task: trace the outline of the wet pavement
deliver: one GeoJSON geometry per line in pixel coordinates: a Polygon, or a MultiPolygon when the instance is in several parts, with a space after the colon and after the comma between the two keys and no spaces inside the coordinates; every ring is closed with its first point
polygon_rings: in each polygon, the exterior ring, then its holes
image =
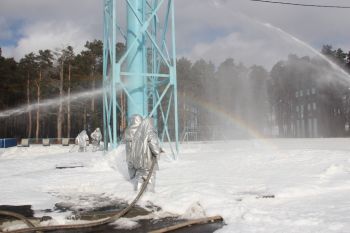
{"type": "MultiPolygon", "coordinates": [[[[146,219],[148,220],[138,220],[139,227],[131,229],[116,229],[116,226],[112,225],[105,225],[97,227],[78,230],[76,229],[72,230],[56,231],[52,231],[55,233],[99,233],[103,232],[108,233],[106,232],[115,233],[142,233],[167,227],[180,223],[187,221],[175,218],[164,218],[162,219],[152,220],[146,219]]],[[[177,233],[212,233],[217,230],[224,226],[224,222],[213,222],[215,223],[210,223],[198,225],[193,225],[189,227],[186,227],[176,230],[170,232],[177,233]]]]}
{"type": "MultiPolygon", "coordinates": [[[[8,205],[0,205],[0,210],[3,211],[8,211],[17,213],[22,215],[28,218],[29,218],[33,217],[34,213],[35,212],[31,209],[31,205],[14,206],[8,205]]],[[[3,220],[4,221],[11,218],[6,216],[0,215],[0,224],[3,220]]]]}
{"type": "MultiPolygon", "coordinates": [[[[138,224],[133,229],[119,229],[116,224],[109,224],[91,228],[68,230],[49,231],[55,233],[132,233],[141,233],[159,229],[181,223],[186,222],[186,220],[175,217],[169,217],[158,219],[148,219],[146,216],[154,212],[161,210],[158,206],[146,206],[147,209],[137,206],[129,211],[124,217],[130,219],[138,224]],[[145,219],[133,220],[133,218],[136,217],[145,216],[145,219]]],[[[88,210],[81,209],[73,210],[72,219],[89,220],[95,220],[108,217],[118,212],[127,206],[127,204],[122,202],[117,205],[103,206],[88,210]]],[[[198,225],[194,225],[176,230],[170,232],[179,233],[211,233],[221,228],[225,225],[224,222],[213,222],[215,223],[210,223],[198,225]]],[[[0,210],[12,211],[24,215],[24,216],[32,219],[34,212],[29,204],[22,206],[0,206],[0,210]]],[[[72,211],[72,206],[68,203],[57,203],[53,210],[49,210],[41,211],[46,213],[47,216],[40,218],[36,218],[39,220],[46,220],[50,219],[50,212],[61,212],[72,211]]],[[[8,221],[8,217],[0,216],[0,224],[5,221],[8,221]]]]}

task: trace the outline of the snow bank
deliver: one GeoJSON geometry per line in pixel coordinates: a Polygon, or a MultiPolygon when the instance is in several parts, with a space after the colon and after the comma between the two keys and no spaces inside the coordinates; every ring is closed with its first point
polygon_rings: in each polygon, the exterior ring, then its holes
{"type": "MultiPolygon", "coordinates": [[[[172,161],[169,154],[162,157],[159,162],[160,169],[157,175],[156,193],[145,193],[139,204],[146,206],[151,202],[162,208],[163,212],[159,212],[157,217],[167,216],[170,212],[188,218],[198,218],[206,216],[219,215],[223,216],[227,225],[217,232],[347,232],[350,227],[350,160],[349,156],[350,146],[349,139],[277,139],[273,140],[243,140],[209,143],[187,143],[182,145],[178,161],[172,161]]],[[[121,146],[116,150],[106,154],[102,152],[70,153],[70,149],[59,146],[44,147],[40,146],[32,146],[28,148],[8,148],[0,154],[0,205],[12,205],[31,204],[39,216],[42,209],[52,209],[56,203],[70,203],[75,208],[94,208],[123,200],[131,201],[136,195],[132,184],[129,180],[125,160],[125,148],[121,146]],[[80,165],[83,167],[68,169],[56,169],[56,165],[80,165]]],[[[134,228],[136,221],[122,219],[117,225],[134,228]]],[[[65,222],[65,215],[61,213],[54,213],[54,221],[65,222]]]]}

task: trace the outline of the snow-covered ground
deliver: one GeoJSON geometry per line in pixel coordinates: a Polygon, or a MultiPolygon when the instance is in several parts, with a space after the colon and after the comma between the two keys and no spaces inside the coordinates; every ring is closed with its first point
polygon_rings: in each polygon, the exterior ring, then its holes
{"type": "MultiPolygon", "coordinates": [[[[350,232],[350,139],[271,139],[267,140],[239,140],[226,142],[182,144],[178,162],[171,161],[170,156],[164,155],[160,160],[155,193],[146,193],[139,204],[144,205],[150,202],[162,207],[163,213],[168,212],[191,218],[216,215],[221,215],[228,224],[217,232],[316,232],[350,232]],[[271,195],[275,198],[263,198],[271,195]]],[[[120,147],[115,151],[106,154],[89,152],[85,153],[69,152],[70,148],[55,145],[48,147],[33,145],[28,148],[11,148],[0,151],[0,205],[32,205],[34,210],[52,209],[57,202],[69,202],[85,208],[94,207],[109,201],[119,199],[131,201],[136,194],[133,190],[133,185],[127,178],[124,148],[120,147]],[[56,169],[56,166],[71,166],[69,165],[85,166],[72,169],[56,169]]],[[[54,218],[59,223],[65,223],[64,213],[55,213],[54,218]]],[[[38,211],[37,215],[43,214],[38,211]]]]}

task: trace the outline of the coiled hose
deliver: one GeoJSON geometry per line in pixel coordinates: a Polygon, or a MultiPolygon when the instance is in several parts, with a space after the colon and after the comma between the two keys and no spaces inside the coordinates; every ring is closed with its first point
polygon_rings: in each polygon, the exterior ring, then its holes
{"type": "Polygon", "coordinates": [[[55,225],[49,226],[38,226],[40,227],[35,226],[28,220],[22,215],[16,213],[5,211],[0,211],[0,215],[10,216],[18,218],[25,222],[29,227],[29,228],[20,229],[11,231],[5,231],[8,233],[26,233],[31,232],[46,231],[75,229],[88,228],[107,224],[113,222],[117,220],[126,214],[132,208],[133,208],[142,195],[146,189],[153,172],[157,159],[153,158],[151,166],[150,171],[138,194],[130,205],[117,214],[108,218],[101,220],[88,223],[80,224],[55,225]]]}

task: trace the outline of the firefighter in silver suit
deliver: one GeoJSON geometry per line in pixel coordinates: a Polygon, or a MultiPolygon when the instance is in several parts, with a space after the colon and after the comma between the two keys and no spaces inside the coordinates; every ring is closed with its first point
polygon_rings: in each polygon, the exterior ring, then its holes
{"type": "Polygon", "coordinates": [[[130,117],[129,127],[126,129],[125,133],[126,153],[126,160],[128,168],[129,175],[130,179],[136,178],[135,177],[136,173],[136,169],[134,167],[133,163],[134,159],[132,157],[132,149],[133,141],[135,133],[142,122],[143,119],[141,115],[136,114],[130,117]]]}
{"type": "Polygon", "coordinates": [[[93,150],[94,152],[98,150],[100,150],[100,143],[102,139],[102,134],[100,130],[100,128],[96,128],[94,132],[90,135],[92,140],[93,150]]]}
{"type": "MultiPolygon", "coordinates": [[[[138,190],[140,189],[142,185],[150,171],[153,160],[155,160],[156,163],[148,186],[149,190],[153,191],[155,190],[155,186],[156,170],[158,170],[158,166],[157,159],[158,155],[162,152],[158,138],[157,131],[154,126],[152,118],[146,117],[148,118],[143,119],[137,128],[132,138],[131,145],[129,152],[129,157],[134,170],[135,170],[135,189],[138,190]]],[[[130,122],[132,123],[136,121],[135,120],[130,122]]]]}
{"type": "Polygon", "coordinates": [[[86,147],[88,146],[89,142],[89,138],[87,134],[86,130],[83,130],[83,131],[79,133],[75,140],[75,144],[79,146],[79,152],[86,152],[86,147]]]}

